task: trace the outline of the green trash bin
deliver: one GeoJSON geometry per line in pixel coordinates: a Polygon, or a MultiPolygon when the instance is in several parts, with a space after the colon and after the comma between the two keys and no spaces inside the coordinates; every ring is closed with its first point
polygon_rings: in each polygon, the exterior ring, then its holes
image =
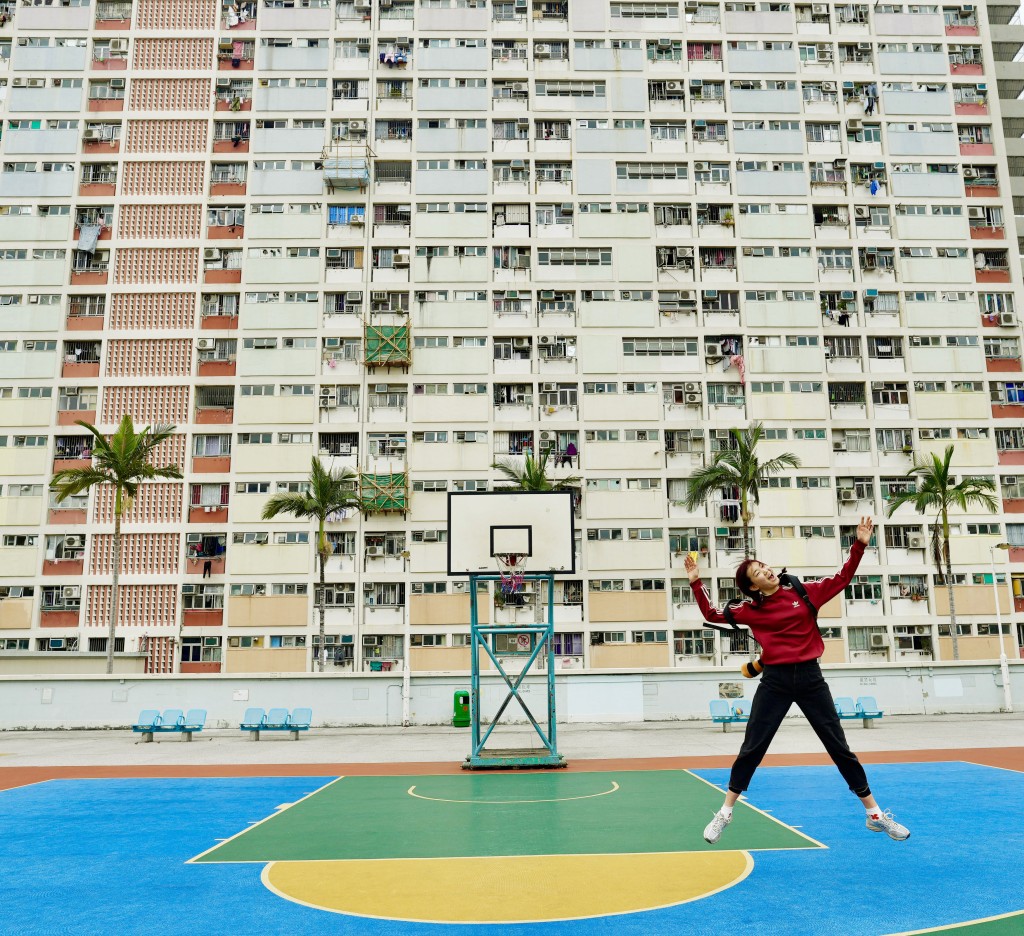
{"type": "Polygon", "coordinates": [[[469,705],[470,695],[468,691],[461,690],[455,692],[453,698],[453,712],[452,725],[455,727],[469,727],[471,723],[470,710],[469,705]]]}

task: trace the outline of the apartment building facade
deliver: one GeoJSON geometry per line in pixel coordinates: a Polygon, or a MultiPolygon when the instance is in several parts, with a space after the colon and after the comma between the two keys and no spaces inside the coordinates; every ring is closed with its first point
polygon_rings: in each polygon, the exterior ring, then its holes
{"type": "MultiPolygon", "coordinates": [[[[184,481],[146,484],[125,519],[118,651],[145,652],[150,672],[306,672],[318,651],[313,532],[305,522],[260,519],[267,496],[301,487],[312,458],[356,472],[364,511],[331,519],[325,654],[335,671],[468,669],[469,595],[446,575],[445,492],[494,488],[494,460],[550,451],[554,477],[577,479],[577,576],[556,583],[556,668],[728,665],[747,657],[746,643],[702,629],[681,562],[693,550],[717,599],[729,599],[742,540],[732,491],[695,513],[683,507],[688,475],[731,442],[729,428],[764,422],[763,455],[794,452],[802,463],[764,488],[754,525],[762,559],[812,578],[839,567],[861,514],[874,515],[878,533],[852,586],[820,612],[828,662],[951,659],[948,597],[928,557],[931,518],[885,508],[915,460],[953,445],[956,471],[993,478],[1001,510],[956,515],[951,543],[961,657],[998,656],[1000,623],[1012,658],[1024,638],[1024,376],[1021,369],[1021,266],[1015,218],[1024,166],[1017,55],[1024,37],[1007,6],[586,0],[262,0],[234,5],[213,0],[0,1],[0,654],[105,652],[112,563],[112,500],[102,491],[58,504],[46,487],[53,472],[92,458],[80,418],[110,430],[122,416],[178,427],[160,459],[182,466],[184,481]]],[[[532,621],[536,601],[506,602],[492,591],[482,602],[491,621],[532,621]]]]}

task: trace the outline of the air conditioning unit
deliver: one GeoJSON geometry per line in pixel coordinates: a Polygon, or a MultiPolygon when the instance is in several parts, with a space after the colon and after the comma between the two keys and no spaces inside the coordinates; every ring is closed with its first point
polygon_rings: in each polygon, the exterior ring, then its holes
{"type": "Polygon", "coordinates": [[[543,347],[544,346],[549,346],[554,344],[554,340],[552,336],[544,335],[538,337],[538,345],[543,347]]]}
{"type": "Polygon", "coordinates": [[[347,123],[347,128],[349,133],[366,133],[366,119],[350,119],[347,123]]]}
{"type": "Polygon", "coordinates": [[[888,639],[886,634],[870,634],[870,645],[871,649],[884,649],[888,644],[888,639]]]}
{"type": "Polygon", "coordinates": [[[542,58],[550,57],[551,52],[551,48],[550,44],[540,43],[535,43],[534,49],[535,57],[542,58]]]}
{"type": "Polygon", "coordinates": [[[216,83],[216,87],[222,89],[226,89],[231,87],[232,83],[231,78],[217,78],[216,83]]]}
{"type": "Polygon", "coordinates": [[[835,92],[837,89],[837,84],[834,82],[822,82],[821,87],[823,91],[835,92]]]}
{"type": "Polygon", "coordinates": [[[324,337],[324,349],[333,348],[341,348],[341,337],[324,337]]]}
{"type": "Polygon", "coordinates": [[[62,597],[66,599],[71,599],[80,598],[81,594],[81,586],[62,586],[62,597]]]}
{"type": "Polygon", "coordinates": [[[557,392],[558,387],[557,383],[551,382],[546,382],[541,384],[541,392],[557,392]]]}
{"type": "Polygon", "coordinates": [[[363,226],[365,222],[364,215],[360,214],[353,214],[349,216],[348,223],[351,226],[363,226]]]}
{"type": "Polygon", "coordinates": [[[910,535],[907,539],[907,548],[915,550],[924,550],[926,546],[925,536],[921,535],[910,535]]]}
{"type": "Polygon", "coordinates": [[[84,540],[82,536],[64,536],[64,548],[81,548],[84,544],[84,540]]]}
{"type": "Polygon", "coordinates": [[[103,135],[102,131],[93,129],[89,129],[84,132],[83,137],[83,142],[93,142],[102,141],[103,135]]]}
{"type": "Polygon", "coordinates": [[[406,441],[403,439],[395,439],[390,442],[390,449],[393,453],[406,452],[406,441]]]}
{"type": "Polygon", "coordinates": [[[856,205],[854,209],[855,218],[862,219],[870,219],[870,207],[866,206],[856,205]]]}
{"type": "Polygon", "coordinates": [[[513,338],[513,347],[520,349],[528,349],[530,346],[530,342],[528,338],[523,337],[513,338]]]}
{"type": "Polygon", "coordinates": [[[129,39],[119,38],[121,39],[114,39],[110,40],[109,48],[113,52],[127,51],[129,47],[129,39]]]}
{"type": "Polygon", "coordinates": [[[917,625],[914,629],[915,634],[919,636],[926,636],[930,634],[930,627],[922,625],[917,625]]]}
{"type": "Polygon", "coordinates": [[[834,452],[847,451],[847,444],[845,440],[833,440],[832,447],[834,452]]]}
{"type": "Polygon", "coordinates": [[[121,78],[114,78],[109,80],[109,87],[113,89],[123,89],[125,86],[125,79],[121,78]]]}
{"type": "Polygon", "coordinates": [[[665,87],[666,91],[683,91],[683,82],[679,81],[665,81],[665,87]]]}
{"type": "Polygon", "coordinates": [[[701,386],[699,382],[686,382],[683,387],[685,393],[701,393],[701,386]]]}
{"type": "Polygon", "coordinates": [[[970,167],[964,167],[963,174],[965,179],[970,178],[975,178],[979,177],[979,172],[977,169],[970,167]]]}
{"type": "Polygon", "coordinates": [[[383,557],[384,553],[384,547],[375,545],[366,547],[366,555],[369,557],[383,557]]]}
{"type": "MultiPolygon", "coordinates": [[[[374,583],[370,582],[363,582],[363,588],[364,592],[372,592],[375,587],[374,583]]],[[[368,639],[375,645],[377,638],[373,637],[368,638],[364,636],[364,645],[368,639]]]]}
{"type": "Polygon", "coordinates": [[[562,214],[574,214],[574,203],[561,203],[561,210],[562,214]]]}
{"type": "Polygon", "coordinates": [[[425,530],[422,535],[422,540],[425,542],[437,542],[439,539],[439,531],[435,530],[425,530]]]}
{"type": "Polygon", "coordinates": [[[541,441],[550,441],[554,438],[554,434],[548,430],[544,430],[539,433],[539,437],[541,441]]]}
{"type": "Polygon", "coordinates": [[[371,302],[376,303],[384,303],[388,302],[389,293],[380,291],[371,292],[371,302]]]}
{"type": "Polygon", "coordinates": [[[11,87],[27,87],[27,79],[20,77],[16,77],[11,79],[11,87]]]}
{"type": "Polygon", "coordinates": [[[81,388],[73,386],[68,386],[70,387],[66,387],[61,391],[63,396],[77,396],[81,394],[81,388]]]}
{"type": "Polygon", "coordinates": [[[345,298],[346,302],[353,302],[357,303],[362,302],[362,291],[350,291],[345,293],[345,298]]]}
{"type": "Polygon", "coordinates": [[[699,393],[690,392],[685,394],[685,403],[688,405],[700,405],[702,401],[702,395],[699,393]]]}
{"type": "Polygon", "coordinates": [[[215,340],[211,338],[199,338],[196,342],[196,346],[198,350],[211,350],[215,348],[215,340]]]}
{"type": "Polygon", "coordinates": [[[709,163],[705,162],[695,162],[693,167],[695,172],[708,171],[709,167],[709,163]]]}
{"type": "Polygon", "coordinates": [[[858,498],[854,489],[850,488],[840,489],[839,496],[840,501],[845,502],[856,502],[858,498]]]}
{"type": "Polygon", "coordinates": [[[321,392],[319,403],[321,407],[329,407],[334,405],[335,401],[335,395],[331,392],[321,392]]]}
{"type": "Polygon", "coordinates": [[[828,14],[828,4],[812,4],[812,13],[817,14],[828,14]]]}
{"type": "Polygon", "coordinates": [[[405,255],[396,255],[392,261],[393,268],[403,268],[409,266],[409,257],[405,255]]]}
{"type": "Polygon", "coordinates": [[[198,533],[186,533],[186,544],[200,544],[202,541],[202,534],[198,533]]]}
{"type": "Polygon", "coordinates": [[[222,252],[220,249],[212,248],[205,248],[203,254],[204,260],[220,260],[222,257],[222,252]]]}
{"type": "Polygon", "coordinates": [[[863,124],[861,120],[855,118],[847,120],[847,129],[850,130],[858,131],[863,128],[863,124]]]}
{"type": "Polygon", "coordinates": [[[1014,312],[1002,312],[999,316],[999,325],[1004,326],[1013,326],[1018,323],[1014,312]]]}
{"type": "Polygon", "coordinates": [[[919,437],[922,439],[926,439],[931,440],[936,438],[935,429],[920,429],[919,432],[919,437]]]}
{"type": "Polygon", "coordinates": [[[971,219],[980,220],[984,220],[986,216],[984,208],[979,206],[968,207],[968,217],[971,219]]]}
{"type": "Polygon", "coordinates": [[[865,51],[870,51],[872,48],[872,44],[869,42],[858,42],[857,45],[858,50],[865,51]]]}
{"type": "Polygon", "coordinates": [[[518,159],[514,159],[510,161],[510,168],[516,169],[520,169],[525,168],[526,164],[524,160],[518,159]]]}

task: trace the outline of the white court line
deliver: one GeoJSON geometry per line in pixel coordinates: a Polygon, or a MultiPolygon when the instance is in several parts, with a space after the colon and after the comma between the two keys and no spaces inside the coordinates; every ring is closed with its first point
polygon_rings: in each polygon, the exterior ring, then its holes
{"type": "Polygon", "coordinates": [[[619,790],[618,782],[612,781],[611,789],[599,793],[550,799],[512,800],[491,801],[474,799],[468,800],[460,800],[431,797],[415,793],[416,785],[411,786],[406,794],[418,799],[437,802],[480,805],[529,804],[563,802],[598,797],[611,794],[619,790]]]}
{"type": "MultiPolygon", "coordinates": [[[[224,844],[233,840],[247,833],[257,826],[262,824],[281,815],[282,811],[275,811],[270,815],[261,820],[251,823],[249,827],[224,840],[190,859],[185,862],[187,865],[193,863],[219,848],[224,844]]],[[[339,776],[326,784],[318,790],[316,790],[292,804],[289,804],[287,808],[291,808],[328,788],[330,786],[345,778],[343,776],[339,776]]]]}

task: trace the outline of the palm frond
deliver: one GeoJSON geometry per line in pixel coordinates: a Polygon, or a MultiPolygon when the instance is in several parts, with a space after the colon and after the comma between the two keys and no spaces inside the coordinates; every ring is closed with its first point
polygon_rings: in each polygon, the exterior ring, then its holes
{"type": "Polygon", "coordinates": [[[308,494],[297,492],[286,492],[276,494],[270,497],[264,505],[261,515],[262,519],[272,519],[281,514],[287,514],[298,518],[307,519],[317,518],[319,515],[317,502],[308,494]]]}
{"type": "Polygon", "coordinates": [[[64,469],[54,474],[49,486],[51,490],[57,492],[56,500],[59,504],[69,497],[77,495],[87,491],[93,486],[105,483],[113,483],[113,479],[109,474],[94,467],[64,469]]]}

